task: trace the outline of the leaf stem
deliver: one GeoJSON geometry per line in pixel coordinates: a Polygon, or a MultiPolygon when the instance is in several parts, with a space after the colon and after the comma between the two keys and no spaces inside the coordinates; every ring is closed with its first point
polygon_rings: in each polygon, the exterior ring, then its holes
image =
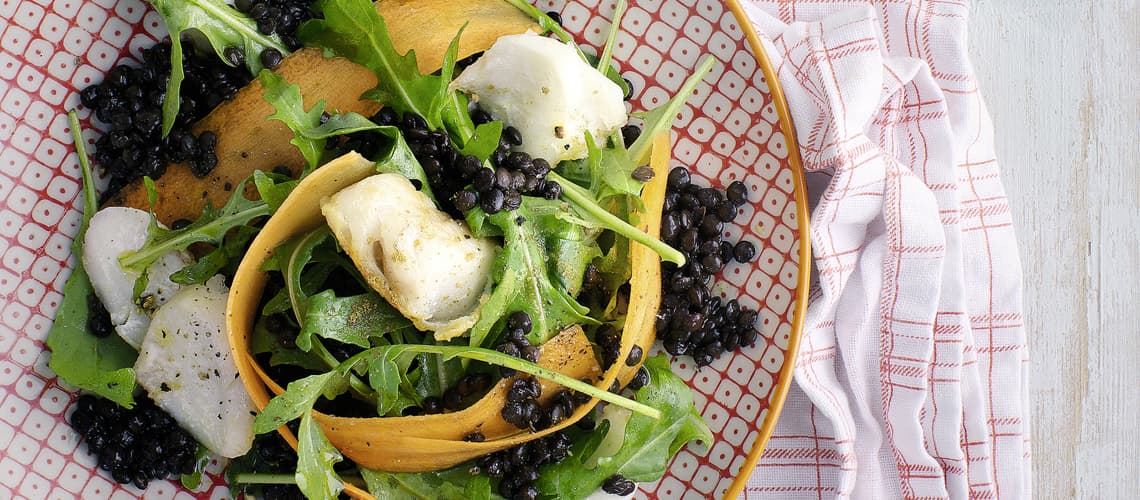
{"type": "Polygon", "coordinates": [[[282,55],[288,55],[290,52],[287,47],[271,38],[264,35],[255,29],[252,29],[233,15],[231,8],[220,7],[221,3],[209,2],[205,2],[198,0],[190,0],[190,2],[196,5],[203,10],[212,14],[223,21],[232,29],[239,32],[245,37],[256,41],[262,44],[276,49],[280,51],[282,55]]]}
{"type": "Polygon", "coordinates": [[[599,57],[597,67],[598,71],[604,74],[608,72],[612,56],[613,50],[619,30],[619,26],[627,6],[626,0],[618,0],[611,22],[611,26],[602,53],[599,57]]]}
{"type": "Polygon", "coordinates": [[[585,189],[564,178],[552,170],[548,175],[548,179],[558,182],[562,187],[562,195],[578,209],[602,223],[608,228],[629,239],[642,244],[656,252],[665,261],[674,263],[680,266],[685,264],[685,256],[679,251],[631,225],[627,222],[599,206],[585,189]]]}
{"type": "MultiPolygon", "coordinates": [[[[358,377],[354,373],[348,372],[349,386],[355,399],[374,404],[376,399],[374,391],[358,377]]],[[[331,369],[337,369],[341,364],[323,345],[319,339],[314,338],[312,341],[312,349],[309,351],[314,354],[331,369]]]]}
{"type": "Polygon", "coordinates": [[[120,266],[129,269],[139,267],[143,267],[164,254],[186,248],[192,244],[209,240],[208,233],[226,227],[232,219],[251,220],[258,217],[269,215],[270,209],[266,203],[260,201],[258,204],[229,216],[216,219],[202,226],[175,236],[156,245],[147,247],[142,251],[128,253],[120,258],[120,266]]]}
{"type": "Polygon", "coordinates": [[[240,484],[296,484],[295,474],[287,474],[283,473],[279,474],[255,473],[242,473],[234,475],[233,482],[240,484]]]}
{"type": "Polygon", "coordinates": [[[82,136],[82,128],[76,112],[73,108],[68,113],[69,123],[72,130],[72,135],[78,156],[83,182],[83,220],[78,238],[85,232],[90,219],[98,209],[98,194],[93,181],[94,177],[92,168],[86,149],[86,144],[82,136]]]}
{"type": "Polygon", "coordinates": [[[406,344],[401,346],[386,346],[373,349],[380,354],[394,348],[407,352],[433,353],[441,355],[448,359],[456,357],[480,361],[490,364],[509,368],[543,378],[587,395],[630,410],[654,419],[660,418],[661,414],[658,409],[599,388],[561,373],[504,353],[484,348],[457,346],[423,345],[406,344]]]}
{"type": "MultiPolygon", "coordinates": [[[[562,26],[555,22],[548,16],[537,8],[524,0],[505,0],[510,4],[536,20],[542,28],[556,35],[563,42],[571,42],[573,38],[562,26]]],[[[584,55],[575,43],[575,48],[581,56],[585,59],[584,55]]]]}
{"type": "Polygon", "coordinates": [[[679,91],[661,108],[652,110],[649,114],[660,116],[661,120],[655,124],[646,123],[647,127],[628,149],[629,155],[634,161],[636,165],[645,165],[648,161],[653,139],[659,132],[665,131],[671,128],[674,117],[679,113],[681,107],[688,99],[697,86],[712,69],[716,61],[715,57],[709,55],[704,58],[686,80],[679,91]],[[650,125],[655,125],[651,129],[650,125]]]}
{"type": "MultiPolygon", "coordinates": [[[[283,473],[261,473],[252,472],[248,473],[240,473],[233,476],[233,482],[237,484],[296,484],[296,478],[295,474],[283,473]]],[[[366,487],[363,478],[353,476],[339,478],[344,482],[362,487],[366,487]]]]}

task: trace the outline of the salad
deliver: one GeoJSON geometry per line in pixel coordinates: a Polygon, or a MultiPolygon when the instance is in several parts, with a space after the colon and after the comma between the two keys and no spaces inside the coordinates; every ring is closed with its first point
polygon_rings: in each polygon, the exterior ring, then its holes
{"type": "MultiPolygon", "coordinates": [[[[585,55],[553,19],[525,3],[507,2],[529,32],[484,34],[486,44],[461,61],[460,46],[467,28],[482,29],[473,16],[442,48],[438,71],[426,71],[416,54],[399,52],[385,17],[367,0],[321,2],[295,34],[278,34],[272,11],[199,0],[182,3],[153,1],[176,39],[183,32],[201,34],[220,60],[256,71],[256,83],[242,89],[272,107],[263,117],[284,125],[302,162],[298,169],[259,169],[202,193],[225,201],[206,205],[194,219],[173,219],[188,209],[148,177],[120,182],[124,192],[145,194],[143,208],[97,207],[93,173],[78,139],[85,180],[85,221],[74,249],[82,262],[70,281],[51,337],[52,366],[63,379],[89,392],[71,420],[115,480],[141,486],[174,471],[191,488],[208,452],[233,459],[227,473],[235,490],[275,497],[286,483],[310,498],[356,497],[584,497],[597,490],[628,495],[636,482],[656,480],[681,446],[711,439],[687,388],[651,350],[656,332],[671,355],[692,355],[698,365],[755,340],[755,311],[708,297],[707,282],[730,259],[750,261],[756,250],[722,241],[719,234],[748,196],[742,184],[723,192],[693,185],[684,168],[669,169],[667,132],[674,115],[714,62],[707,58],[670,101],[631,120],[621,99],[631,91],[610,62],[616,30],[598,57],[585,55]],[[362,114],[311,100],[283,69],[303,44],[348,60],[372,75],[362,114]],[[169,427],[172,419],[184,430],[147,453],[122,438],[169,427]],[[132,406],[126,433],[107,431],[132,406]],[[274,430],[297,451],[292,460],[274,430]],[[98,351],[97,363],[73,362],[98,351]]],[[[161,117],[147,116],[148,130],[175,135],[194,171],[230,168],[220,158],[227,132],[186,132],[186,100],[164,99],[161,117]]],[[[173,43],[166,96],[181,95],[184,44],[173,43]]]]}

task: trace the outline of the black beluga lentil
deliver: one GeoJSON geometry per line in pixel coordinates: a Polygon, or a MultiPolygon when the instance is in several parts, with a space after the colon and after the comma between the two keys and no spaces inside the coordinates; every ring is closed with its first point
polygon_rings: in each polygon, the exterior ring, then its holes
{"type": "Polygon", "coordinates": [[[610,494],[624,496],[632,494],[636,489],[636,485],[630,480],[619,474],[615,474],[604,480],[602,487],[603,491],[610,494]]]}
{"type": "Polygon", "coordinates": [[[104,196],[110,196],[133,180],[144,176],[159,177],[164,173],[168,163],[187,163],[196,175],[203,176],[210,172],[218,162],[215,152],[217,135],[209,130],[194,136],[190,127],[222,102],[229,99],[252,78],[244,67],[230,67],[212,54],[198,56],[188,42],[183,42],[185,80],[182,85],[180,111],[169,134],[165,139],[161,134],[162,108],[170,72],[170,42],[164,42],[143,50],[141,65],[119,65],[110,71],[103,82],[86,87],[80,93],[82,105],[93,111],[96,120],[107,125],[108,131],[96,141],[94,156],[97,163],[109,177],[109,184],[104,196]]]}
{"type": "Polygon", "coordinates": [[[134,408],[128,410],[109,400],[85,394],[78,399],[69,421],[86,443],[88,448],[96,457],[100,468],[107,471],[116,482],[130,484],[145,489],[150,481],[193,472],[198,445],[192,437],[178,426],[170,416],[145,397],[138,398],[134,408]]]}
{"type": "MultiPolygon", "coordinates": [[[[540,158],[531,158],[527,153],[511,151],[511,147],[521,145],[522,138],[516,128],[505,127],[497,147],[489,158],[489,167],[477,157],[461,154],[445,132],[429,130],[426,121],[417,114],[399,115],[386,106],[370,118],[377,124],[399,127],[405,141],[428,177],[428,181],[441,207],[455,218],[461,219],[465,212],[477,206],[490,214],[518,209],[522,203],[522,196],[544,197],[552,200],[561,198],[562,187],[546,178],[551,169],[549,162],[540,158]]],[[[349,135],[343,142],[328,145],[337,154],[356,151],[366,157],[373,157],[380,152],[386,140],[377,134],[364,132],[349,135]]],[[[492,116],[477,108],[470,116],[476,125],[492,121],[492,116]]]]}
{"type": "Polygon", "coordinates": [[[266,35],[278,35],[285,46],[291,50],[298,50],[302,45],[296,36],[297,30],[302,23],[310,19],[322,17],[319,12],[313,9],[313,2],[309,0],[234,0],[234,8],[250,16],[257,24],[258,31],[266,35]]]}
{"type": "Polygon", "coordinates": [[[505,498],[515,500],[532,500],[540,494],[535,488],[534,483],[538,478],[540,466],[560,462],[569,456],[572,440],[564,433],[559,431],[542,438],[523,443],[508,449],[485,455],[476,460],[476,465],[472,472],[482,473],[499,480],[498,493],[505,498]]]}
{"type": "Polygon", "coordinates": [[[666,351],[674,355],[690,355],[699,368],[708,365],[721,355],[755,343],[759,335],[754,326],[759,313],[741,305],[736,299],[724,301],[710,292],[711,281],[732,259],[743,264],[752,261],[756,255],[754,243],[743,241],[733,244],[723,240],[724,225],[734,222],[738,208],[748,202],[748,187],[740,181],[734,181],[722,191],[694,184],[688,169],[676,166],[669,172],[661,229],[661,239],[686,255],[686,265],[679,267],[666,262],[662,264],[663,293],[661,306],[656,318],[656,332],[666,351]]]}
{"type": "MultiPolygon", "coordinates": [[[[236,461],[243,462],[243,471],[262,474],[292,474],[297,468],[297,453],[284,439],[278,432],[272,432],[259,435],[255,437],[251,452],[236,461]]],[[[288,500],[304,500],[305,496],[295,484],[267,484],[260,487],[260,498],[288,500]]],[[[251,497],[249,490],[244,491],[246,497],[251,497]]],[[[296,426],[290,423],[290,429],[295,430],[296,426]]],[[[257,487],[253,487],[255,494],[257,487]]]]}

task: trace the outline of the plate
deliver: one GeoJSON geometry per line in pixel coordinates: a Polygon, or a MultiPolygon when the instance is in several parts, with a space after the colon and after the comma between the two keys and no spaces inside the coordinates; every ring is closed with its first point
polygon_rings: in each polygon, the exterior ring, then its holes
{"type": "MultiPolygon", "coordinates": [[[[688,356],[672,360],[674,369],[694,389],[698,408],[715,434],[712,444],[682,449],[660,481],[639,487],[652,498],[697,498],[736,496],[760,456],[786,395],[806,304],[808,276],[807,205],[801,169],[784,101],[758,39],[735,1],[663,0],[633,2],[624,18],[613,56],[635,88],[634,110],[659,106],[678,89],[703,54],[713,54],[720,62],[675,119],[673,165],[686,165],[700,178],[719,187],[740,179],[753,189],[749,203],[725,233],[731,241],[746,239],[758,245],[758,259],[750,264],[729,264],[713,291],[759,310],[760,341],[699,370],[688,356]]],[[[166,35],[160,16],[139,0],[4,1],[0,3],[0,217],[0,450],[0,498],[216,498],[229,496],[216,460],[198,491],[188,492],[174,482],[155,482],[145,491],[113,482],[98,471],[94,459],[65,421],[77,395],[48,368],[44,342],[62,297],[61,291],[74,263],[68,250],[80,218],[80,175],[65,112],[79,105],[78,90],[98,81],[116,64],[133,59],[166,35]]],[[[536,3],[541,10],[560,12],[566,28],[594,50],[603,45],[615,2],[546,0],[536,3]]],[[[101,129],[86,110],[80,110],[86,140],[92,144],[101,129]]]]}

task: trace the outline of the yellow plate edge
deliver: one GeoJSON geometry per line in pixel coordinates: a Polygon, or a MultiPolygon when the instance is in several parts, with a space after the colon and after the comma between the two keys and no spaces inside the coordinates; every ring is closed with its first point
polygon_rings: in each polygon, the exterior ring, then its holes
{"type": "Polygon", "coordinates": [[[811,259],[810,230],[806,181],[792,119],[778,78],[756,30],[745,14],[739,0],[725,0],[739,25],[768,84],[779,119],[779,124],[788,148],[788,161],[792,169],[793,179],[793,188],[800,239],[798,275],[792,324],[785,359],[771,397],[768,411],[758,430],[758,436],[734,480],[725,493],[724,499],[736,498],[742,491],[753,470],[761,457],[772,434],[791,385],[805,319],[810,279],[811,259]]]}

